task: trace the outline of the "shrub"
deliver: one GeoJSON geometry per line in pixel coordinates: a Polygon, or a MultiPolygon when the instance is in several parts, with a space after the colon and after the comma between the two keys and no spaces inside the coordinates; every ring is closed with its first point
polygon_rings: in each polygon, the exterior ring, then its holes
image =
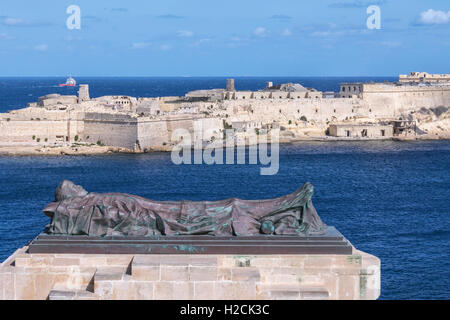
{"type": "Polygon", "coordinates": [[[307,119],[305,116],[304,117],[303,115],[300,119],[301,121],[305,121],[306,123],[307,119]]]}
{"type": "Polygon", "coordinates": [[[232,129],[232,126],[229,124],[224,120],[223,119],[223,123],[224,129],[232,129]]]}
{"type": "Polygon", "coordinates": [[[33,134],[32,139],[35,140],[36,138],[35,134],[34,136],[33,134]]]}
{"type": "Polygon", "coordinates": [[[289,123],[290,126],[292,124],[292,120],[289,120],[288,124],[289,123]]]}
{"type": "Polygon", "coordinates": [[[97,143],[98,146],[104,146],[104,145],[101,140],[98,140],[97,143]]]}
{"type": "Polygon", "coordinates": [[[40,138],[37,138],[36,141],[39,142],[40,142],[40,138]]]}
{"type": "Polygon", "coordinates": [[[45,142],[48,142],[48,138],[45,138],[45,142]]]}
{"type": "Polygon", "coordinates": [[[6,121],[8,122],[12,119],[9,118],[7,118],[6,121]]]}
{"type": "Polygon", "coordinates": [[[78,141],[79,137],[77,134],[74,138],[75,141],[78,141]]]}

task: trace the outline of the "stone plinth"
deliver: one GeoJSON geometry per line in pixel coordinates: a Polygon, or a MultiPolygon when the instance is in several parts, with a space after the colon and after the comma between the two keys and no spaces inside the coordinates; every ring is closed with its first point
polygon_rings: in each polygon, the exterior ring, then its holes
{"type": "Polygon", "coordinates": [[[7,300],[38,299],[63,300],[88,299],[92,300],[107,299],[193,299],[242,300],[265,299],[378,299],[380,292],[380,260],[376,257],[354,249],[351,255],[176,255],[123,255],[55,254],[27,254],[27,246],[16,252],[0,265],[0,299],[7,300]]]}

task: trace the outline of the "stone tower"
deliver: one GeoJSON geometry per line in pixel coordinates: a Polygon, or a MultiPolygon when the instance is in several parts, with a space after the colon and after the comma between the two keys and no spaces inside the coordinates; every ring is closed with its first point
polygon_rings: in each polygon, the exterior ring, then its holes
{"type": "Polygon", "coordinates": [[[227,79],[226,90],[227,91],[235,91],[234,83],[234,79],[227,79]]]}
{"type": "Polygon", "coordinates": [[[78,101],[79,103],[83,101],[88,101],[90,100],[89,93],[89,85],[85,84],[81,84],[79,87],[78,96],[78,101]]]}

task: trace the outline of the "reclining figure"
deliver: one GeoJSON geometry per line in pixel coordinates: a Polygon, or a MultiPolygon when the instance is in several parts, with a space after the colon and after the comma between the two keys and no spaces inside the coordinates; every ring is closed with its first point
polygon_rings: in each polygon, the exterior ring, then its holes
{"type": "Polygon", "coordinates": [[[168,201],[154,201],[133,195],[117,193],[89,193],[80,186],[66,179],[58,187],[55,194],[55,201],[47,205],[43,211],[52,220],[46,229],[47,234],[63,235],[114,236],[161,236],[192,235],[232,236],[281,235],[314,235],[326,233],[326,226],[319,217],[312,203],[313,187],[309,182],[293,193],[279,198],[265,200],[243,200],[235,198],[218,201],[180,201],[176,202],[168,201]]]}

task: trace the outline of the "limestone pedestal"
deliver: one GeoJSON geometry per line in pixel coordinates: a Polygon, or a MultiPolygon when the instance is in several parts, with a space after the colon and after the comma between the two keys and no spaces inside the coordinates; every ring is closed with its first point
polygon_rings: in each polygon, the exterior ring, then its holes
{"type": "Polygon", "coordinates": [[[64,299],[74,300],[79,299],[99,300],[108,299],[181,299],[185,300],[198,299],[203,300],[214,299],[218,300],[289,299],[299,300],[308,299],[378,299],[380,292],[380,260],[376,257],[354,249],[351,255],[195,255],[150,255],[66,254],[29,254],[26,247],[18,250],[0,265],[0,299],[6,300],[39,299],[59,300],[64,299]]]}

